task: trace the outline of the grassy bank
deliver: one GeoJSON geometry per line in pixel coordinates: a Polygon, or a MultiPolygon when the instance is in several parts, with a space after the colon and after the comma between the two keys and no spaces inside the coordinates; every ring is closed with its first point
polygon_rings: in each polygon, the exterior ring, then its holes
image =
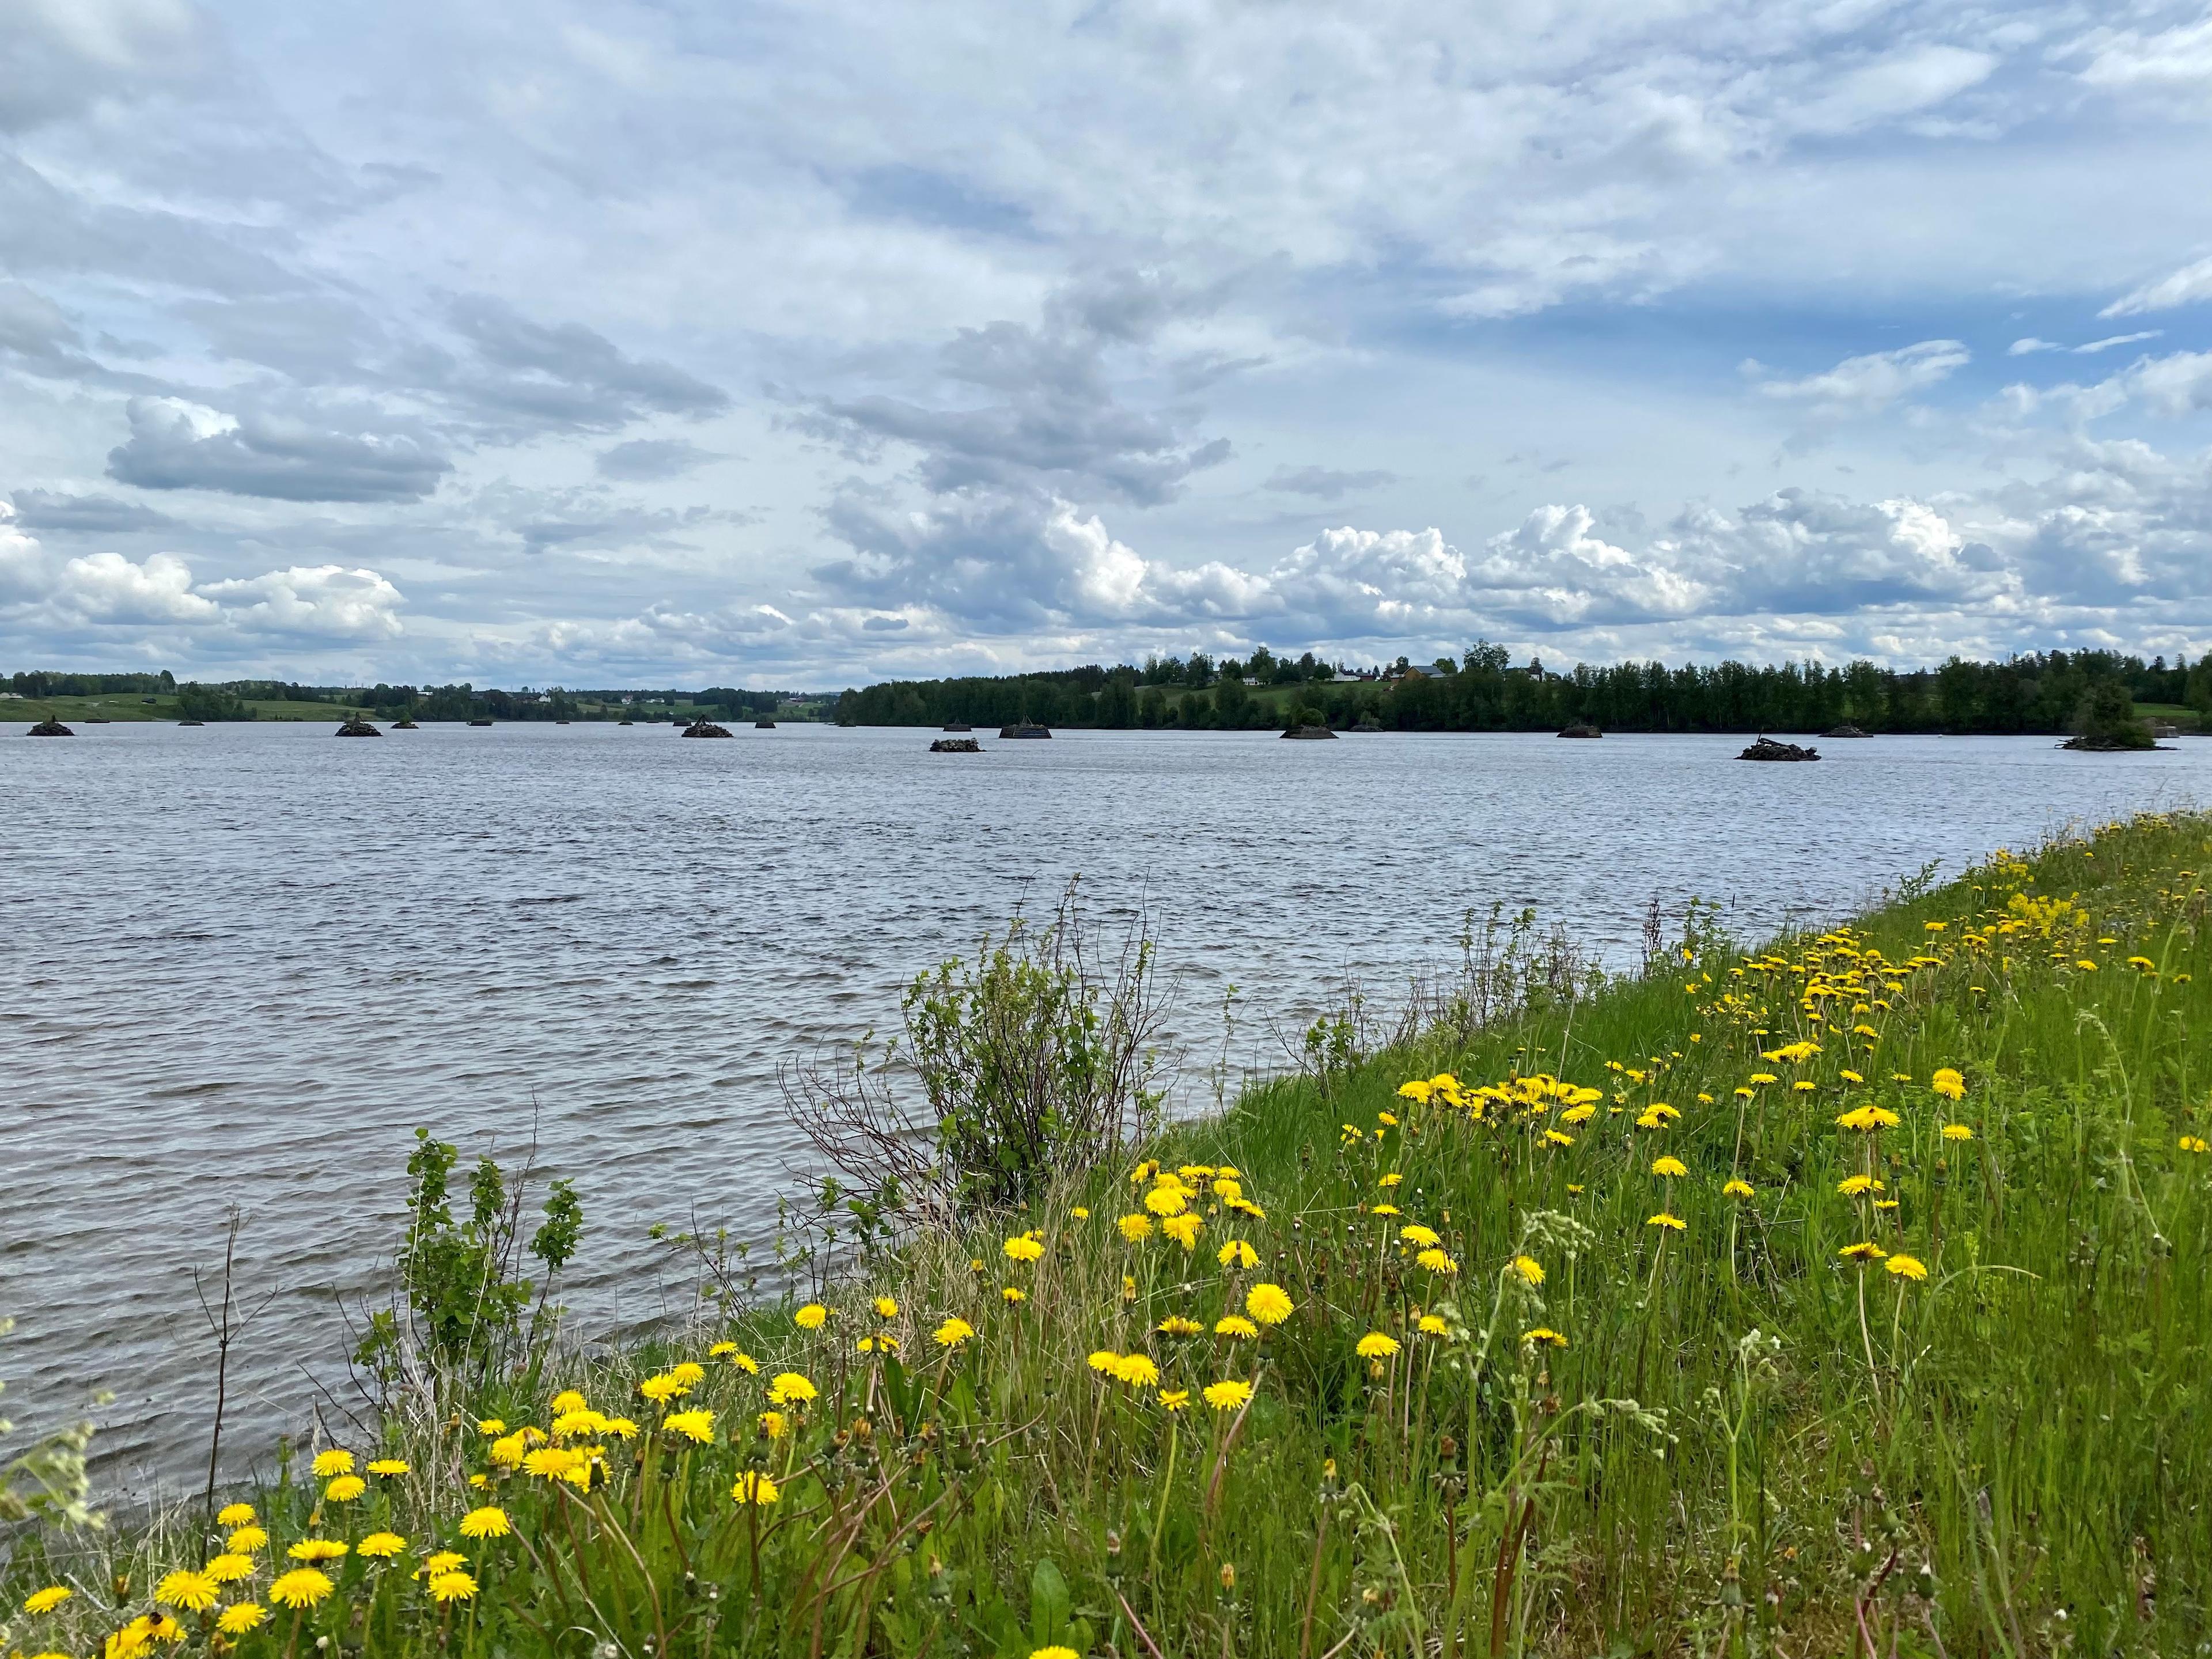
{"type": "Polygon", "coordinates": [[[760,1313],[611,1362],[568,1361],[391,1417],[382,1443],[308,1449],[219,1525],[192,1511],[121,1547],[21,1538],[5,1583],[11,1611],[44,1585],[69,1598],[10,1618],[10,1651],[90,1654],[120,1631],[256,1656],[359,1648],[371,1654],[1425,1655],[1713,1653],[1996,1655],[2196,1651],[2212,1634],[2212,1297],[2205,1288],[2212,1079],[2204,885],[2212,820],[2172,816],[2106,828],[1747,957],[1702,936],[1668,949],[1652,974],[1482,1031],[1448,1018],[1413,1044],[1249,1091],[1231,1109],[962,1237],[926,1237],[822,1304],[760,1313]]]}

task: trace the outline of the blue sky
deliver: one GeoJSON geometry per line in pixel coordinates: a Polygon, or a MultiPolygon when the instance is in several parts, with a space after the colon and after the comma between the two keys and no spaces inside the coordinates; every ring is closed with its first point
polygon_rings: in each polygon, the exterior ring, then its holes
{"type": "Polygon", "coordinates": [[[162,0],[18,0],[0,10],[0,665],[164,665],[188,675],[808,685],[1267,645],[1365,661],[1498,641],[1547,659],[1874,656],[1902,664],[2065,644],[2196,655],[2212,647],[2212,19],[2203,5],[1822,3],[1115,4],[390,3],[367,9],[162,0]]]}

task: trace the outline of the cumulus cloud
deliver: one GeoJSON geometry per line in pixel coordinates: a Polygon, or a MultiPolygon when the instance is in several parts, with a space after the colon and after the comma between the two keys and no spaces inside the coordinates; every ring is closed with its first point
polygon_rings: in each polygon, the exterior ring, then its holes
{"type": "Polygon", "coordinates": [[[2106,318],[2138,314],[2212,301],[2212,257],[2207,257],[2137,289],[2105,307],[2098,315],[2106,318]]]}
{"type": "Polygon", "coordinates": [[[326,566],[293,567],[249,579],[209,583],[198,592],[221,609],[227,623],[240,630],[336,641],[374,641],[396,638],[403,630],[397,611],[404,601],[398,590],[375,570],[326,566]]]}
{"type": "MultiPolygon", "coordinates": [[[[1817,410],[1862,415],[1875,413],[1914,393],[1941,383],[1972,360],[1966,345],[1953,339],[1926,340],[1899,349],[1845,358],[1828,371],[1795,380],[1759,379],[1755,386],[1760,396],[1803,404],[1817,410]]],[[[1746,366],[1754,375],[1764,371],[1753,362],[1746,366]]]]}
{"type": "Polygon", "coordinates": [[[396,502],[419,500],[434,491],[453,465],[416,434],[403,432],[344,431],[294,415],[258,410],[234,415],[173,396],[132,398],[126,407],[131,436],[108,456],[108,474],[119,482],[154,489],[196,489],[296,501],[396,502]]]}

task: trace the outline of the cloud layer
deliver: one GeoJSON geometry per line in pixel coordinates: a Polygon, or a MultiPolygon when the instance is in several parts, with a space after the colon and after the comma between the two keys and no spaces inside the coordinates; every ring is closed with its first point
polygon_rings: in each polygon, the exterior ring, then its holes
{"type": "Polygon", "coordinates": [[[2197,182],[2212,152],[2212,20],[2159,0],[2105,16],[2038,0],[1995,11],[1911,0],[1717,9],[1575,3],[1460,15],[1425,5],[958,4],[890,12],[848,0],[740,14],[699,3],[386,8],[297,32],[189,0],[26,0],[0,10],[0,665],[154,659],[322,677],[706,679],[804,684],[1267,642],[1367,659],[1456,647],[1477,634],[1562,655],[1869,653],[1903,659],[2081,641],[2192,653],[2212,647],[2212,207],[2197,182]]]}

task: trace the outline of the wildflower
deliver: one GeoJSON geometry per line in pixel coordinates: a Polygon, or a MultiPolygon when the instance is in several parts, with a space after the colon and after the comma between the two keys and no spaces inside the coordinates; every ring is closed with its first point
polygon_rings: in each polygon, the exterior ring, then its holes
{"type": "Polygon", "coordinates": [[[555,1438],[566,1438],[603,1433],[607,1419],[589,1407],[562,1412],[552,1419],[551,1431],[555,1438]]]}
{"type": "Polygon", "coordinates": [[[1814,1092],[1817,1086],[1813,1081],[1800,1079],[1792,1084],[1793,1091],[1798,1092],[1814,1092]]]}
{"type": "Polygon", "coordinates": [[[402,1535],[388,1531],[379,1531],[364,1537],[356,1547],[356,1553],[372,1559],[386,1559],[397,1555],[404,1549],[406,1540],[402,1535]]]}
{"type": "MultiPolygon", "coordinates": [[[[772,1382],[767,1395],[771,1404],[783,1407],[811,1402],[817,1397],[818,1390],[805,1376],[793,1372],[780,1373],[772,1382]]],[[[945,1330],[940,1327],[939,1340],[945,1341],[945,1330]]],[[[957,1324],[961,1322],[949,1320],[948,1324],[957,1324]]]]}
{"type": "Polygon", "coordinates": [[[1160,1224],[1163,1234],[1179,1244],[1187,1251],[1194,1250],[1203,1225],[1201,1218],[1194,1212],[1170,1218],[1160,1224]]]}
{"type": "Polygon", "coordinates": [[[1546,1277],[1544,1268],[1533,1258],[1524,1254],[1515,1256],[1510,1265],[1526,1284],[1533,1287],[1542,1285],[1546,1277]]]}
{"type": "Polygon", "coordinates": [[[1241,1239],[1232,1238],[1224,1243],[1217,1253],[1217,1261],[1225,1268],[1249,1269],[1256,1265],[1257,1255],[1251,1244],[1241,1239]]]}
{"type": "Polygon", "coordinates": [[[1777,1075],[1770,1073],[1760,1073],[1752,1074],[1749,1079],[1750,1083],[1756,1085],[1771,1085],[1779,1080],[1777,1075]]]}
{"type": "Polygon", "coordinates": [[[180,1570],[169,1572],[161,1580],[155,1591],[155,1600],[161,1604],[194,1613],[205,1611],[220,1599],[220,1588],[216,1580],[203,1571],[180,1570]]]}
{"type": "Polygon", "coordinates": [[[1203,1328],[1199,1322],[1180,1315],[1171,1315],[1161,1321],[1156,1329],[1162,1334],[1178,1337],[1196,1335],[1202,1333],[1203,1328]]]}
{"type": "Polygon", "coordinates": [[[941,1348],[953,1349],[975,1336],[974,1328],[965,1321],[957,1316],[951,1316],[942,1322],[933,1333],[933,1339],[941,1348]]]}
{"type": "Polygon", "coordinates": [[[317,1454],[313,1461],[313,1473],[319,1479],[352,1474],[355,1465],[352,1453],[343,1449],[332,1448],[317,1454]]]}
{"type": "Polygon", "coordinates": [[[458,1601],[467,1601],[473,1598],[478,1588],[477,1581],[468,1572],[457,1568],[432,1575],[428,1580],[428,1588],[434,1600],[442,1604],[458,1601]]]}
{"type": "Polygon", "coordinates": [[[1216,1198],[1224,1200],[1241,1200],[1243,1194],[1242,1183],[1235,1179],[1227,1177],[1219,1177],[1212,1182],[1211,1189],[1216,1198]]]}
{"type": "Polygon", "coordinates": [[[1456,1273],[1459,1270],[1457,1261],[1439,1248],[1431,1248],[1420,1251],[1416,1258],[1417,1265],[1429,1271],[1449,1275],[1456,1273]]]}
{"type": "Polygon", "coordinates": [[[763,1437],[773,1442],[781,1440],[787,1430],[787,1421],[782,1412],[769,1410],[759,1413],[757,1420],[759,1430],[763,1437]]]}
{"type": "Polygon", "coordinates": [[[465,1565],[465,1557],[458,1552],[442,1551],[434,1553],[427,1558],[423,1565],[423,1571],[429,1573],[437,1573],[465,1565]]]}
{"type": "Polygon", "coordinates": [[[1137,1298],[1137,1289],[1134,1279],[1132,1275],[1124,1274],[1122,1278],[1121,1300],[1125,1303],[1133,1303],[1137,1298]]]}
{"type": "Polygon", "coordinates": [[[776,1482],[765,1474],[746,1471],[738,1476],[732,1490],[732,1498],[738,1504],[765,1507],[779,1502],[780,1493],[776,1482]]]}
{"type": "Polygon", "coordinates": [[[1118,1352],[1109,1350],[1093,1351],[1088,1357],[1088,1364],[1091,1369],[1103,1376],[1111,1376],[1116,1374],[1121,1358],[1118,1352]]]}
{"type": "Polygon", "coordinates": [[[526,1455],[522,1465],[526,1474],[549,1481],[569,1477],[574,1473],[580,1456],[580,1453],[568,1449],[548,1447],[531,1449],[526,1455]]]}
{"type": "Polygon", "coordinates": [[[688,1388],[672,1375],[664,1373],[648,1376],[638,1384],[638,1392],[651,1402],[665,1407],[672,1400],[680,1397],[690,1391],[688,1388]]]}
{"type": "Polygon", "coordinates": [[[266,1619],[265,1609],[252,1601],[235,1604],[225,1609],[216,1620],[217,1632],[227,1636],[242,1635],[258,1628],[266,1619]]]}
{"type": "Polygon", "coordinates": [[[1152,1223],[1149,1217],[1141,1213],[1133,1212],[1119,1217],[1116,1224],[1125,1241],[1133,1243],[1141,1243],[1151,1236],[1152,1223]]]}
{"type": "Polygon", "coordinates": [[[251,1524],[255,1519],[255,1513],[251,1504],[237,1503],[225,1506],[216,1516],[217,1524],[228,1528],[251,1524]]]}
{"type": "Polygon", "coordinates": [[[1402,1213],[1397,1206],[1385,1202],[1375,1205],[1370,1212],[1378,1217],[1395,1217],[1402,1213]]]}
{"type": "MultiPolygon", "coordinates": [[[[220,1585],[252,1577],[257,1569],[252,1558],[246,1555],[225,1552],[210,1558],[204,1571],[220,1585]]],[[[365,1553],[367,1540],[360,1547],[365,1553]]]]}
{"type": "Polygon", "coordinates": [[[1399,1236],[1401,1240],[1423,1249],[1435,1247],[1440,1243],[1440,1236],[1428,1227],[1417,1224],[1411,1224],[1400,1230],[1399,1236]]]}
{"type": "Polygon", "coordinates": [[[28,1596],[22,1605],[22,1611],[27,1615],[39,1616],[52,1611],[70,1599],[75,1592],[67,1586],[53,1585],[37,1590],[28,1596]]]}
{"type": "Polygon", "coordinates": [[[286,1571],[276,1578],[270,1587],[269,1598],[281,1606],[298,1609],[313,1607],[330,1595],[334,1589],[331,1578],[313,1567],[302,1567],[286,1571]]]}
{"type": "Polygon", "coordinates": [[[1223,1380],[1206,1386],[1202,1392],[1202,1396],[1208,1406],[1218,1412],[1239,1409],[1247,1405],[1253,1397],[1253,1388],[1249,1382],[1235,1380],[1223,1380]]]}
{"type": "Polygon", "coordinates": [[[580,1392],[574,1389],[568,1389],[556,1394],[550,1402],[549,1412],[555,1416],[586,1409],[589,1402],[580,1392]]]}
{"type": "Polygon", "coordinates": [[[1361,1337],[1356,1346],[1356,1352],[1361,1358],[1371,1359],[1385,1358],[1398,1353],[1401,1346],[1395,1339],[1382,1332],[1371,1332],[1361,1337]]]}
{"type": "Polygon", "coordinates": [[[1524,1344],[1531,1346],[1547,1344],[1564,1349],[1568,1344],[1564,1335],[1548,1328],[1538,1327],[1524,1332],[1522,1340],[1524,1344]]]}
{"type": "Polygon", "coordinates": [[[1863,1036],[1869,1039],[1878,1039],[1880,1032],[1869,1024],[1861,1024],[1853,1027],[1852,1034],[1863,1036]]]}
{"type": "Polygon", "coordinates": [[[1677,1231],[1686,1231],[1686,1225],[1685,1221],[1668,1212],[1662,1212],[1648,1218],[1647,1225],[1657,1226],[1677,1231]]]}
{"type": "Polygon", "coordinates": [[[340,1559],[348,1554],[349,1547],[344,1541],[319,1538],[310,1538],[297,1541],[290,1546],[287,1553],[291,1559],[309,1564],[340,1559]]]}
{"type": "Polygon", "coordinates": [[[1424,1334],[1440,1335],[1446,1334],[1447,1327],[1442,1317],[1432,1314],[1425,1314],[1419,1316],[1418,1322],[1419,1328],[1424,1334]]]}
{"type": "Polygon", "coordinates": [[[1889,1257],[1885,1264],[1886,1271],[1893,1274],[1917,1282],[1925,1279],[1927,1273],[1926,1267],[1917,1258],[1907,1254],[1899,1253],[1889,1257]]]}
{"type": "Polygon", "coordinates": [[[819,1304],[810,1303],[800,1307],[793,1315],[793,1322],[799,1328],[811,1331],[820,1328],[825,1322],[829,1316],[827,1308],[819,1304]]]}
{"type": "Polygon", "coordinates": [[[1660,1177],[1673,1177],[1686,1176],[1688,1172],[1685,1164],[1679,1159],[1671,1156],[1663,1156],[1654,1161],[1650,1167],[1650,1171],[1653,1176],[1660,1177]]]}
{"type": "Polygon", "coordinates": [[[488,1437],[503,1436],[508,1431],[505,1420],[496,1418],[485,1418],[478,1420],[477,1426],[479,1432],[488,1437]]]}
{"type": "Polygon", "coordinates": [[[1091,1213],[1088,1207],[1080,1206],[1072,1206],[1070,1213],[1073,1218],[1079,1220],[1087,1220],[1091,1213]]]}
{"type": "Polygon", "coordinates": [[[635,1420],[624,1417],[605,1419],[601,1431],[611,1437],[626,1441],[635,1437],[640,1430],[635,1420]]]}
{"type": "Polygon", "coordinates": [[[1396,1172],[1388,1172],[1378,1178],[1377,1185],[1386,1188],[1395,1188],[1402,1182],[1402,1174],[1396,1172]]]}
{"type": "Polygon", "coordinates": [[[1188,1405],[1190,1395],[1188,1390],[1177,1390],[1162,1389],[1158,1395],[1158,1402],[1164,1410],[1171,1413],[1182,1411],[1188,1405]]]}
{"type": "Polygon", "coordinates": [[[1838,1126],[1858,1132],[1866,1133],[1883,1128],[1897,1127],[1901,1121],[1898,1114],[1887,1109],[1869,1103],[1841,1115],[1835,1121],[1838,1126]]]}
{"type": "Polygon", "coordinates": [[[1582,1104],[1570,1108],[1561,1115],[1561,1121],[1571,1127],[1578,1125],[1592,1117],[1596,1110],[1594,1105],[1582,1104]]]}
{"type": "Polygon", "coordinates": [[[713,1443],[715,1413],[712,1409],[697,1408],[670,1414],[662,1424],[664,1430],[679,1435],[695,1443],[708,1444],[713,1443]]]}
{"type": "Polygon", "coordinates": [[[1860,1174],[1849,1176],[1838,1182],[1837,1190],[1842,1195],[1854,1197],[1863,1195],[1870,1191],[1886,1190],[1885,1184],[1879,1178],[1860,1174]]]}
{"type": "Polygon", "coordinates": [[[1188,1199],[1181,1186],[1170,1187],[1163,1186],[1155,1188],[1146,1195],[1145,1207],[1154,1214],[1163,1218],[1180,1213],[1187,1207],[1188,1199]]]}
{"type": "Polygon", "coordinates": [[[1159,1372],[1156,1363],[1147,1356],[1139,1353],[1122,1357],[1115,1367],[1115,1375],[1119,1381],[1132,1387],[1146,1388],[1156,1386],[1159,1379],[1159,1372]]]}
{"type": "Polygon", "coordinates": [[[1573,1138],[1556,1129],[1547,1129],[1545,1133],[1544,1139],[1547,1144],[1565,1147],[1571,1147],[1575,1143],[1573,1138]]]}
{"type": "Polygon", "coordinates": [[[1055,1644],[1033,1650],[1028,1659],[1082,1659],[1074,1650],[1063,1645],[1055,1644]]]}
{"type": "Polygon", "coordinates": [[[738,1352],[738,1345],[733,1341],[720,1340],[710,1345],[707,1352],[709,1358],[721,1358],[729,1357],[738,1352]]]}
{"type": "Polygon", "coordinates": [[[2201,1154],[2208,1152],[2208,1144],[2205,1138],[2185,1134],[2180,1137],[2178,1143],[2179,1151],[2201,1154]]]}
{"type": "Polygon", "coordinates": [[[1739,1198],[1749,1198],[1753,1196],[1753,1188],[1749,1184],[1740,1178],[1731,1178],[1723,1188],[1723,1195],[1739,1198]]]}
{"type": "Polygon", "coordinates": [[[404,1460],[391,1458],[373,1460],[366,1466],[369,1474],[380,1477],[390,1478],[408,1474],[410,1466],[404,1460]]]}
{"type": "Polygon", "coordinates": [[[1160,1170],[1157,1160],[1147,1160],[1140,1163],[1132,1173],[1129,1178],[1132,1186],[1139,1185],[1153,1178],[1160,1170]]]}
{"type": "Polygon", "coordinates": [[[1638,1115],[1636,1120],[1638,1126],[1649,1129],[1656,1129],[1665,1127],[1666,1119],[1655,1109],[1649,1109],[1638,1115]]]}
{"type": "Polygon", "coordinates": [[[1863,1075],[1855,1071],[1845,1068],[1839,1071],[1838,1075],[1844,1081],[1853,1084],[1863,1084],[1865,1080],[1863,1075]]]}
{"type": "Polygon", "coordinates": [[[874,1311],[879,1317],[886,1320],[896,1318],[899,1312],[899,1306],[896,1299],[887,1294],[876,1297],[872,1304],[874,1311]]]}
{"type": "Polygon", "coordinates": [[[1394,1127],[1398,1126],[1400,1121],[1395,1115],[1386,1111],[1378,1111],[1377,1117],[1379,1123],[1384,1127],[1394,1127]]]}
{"type": "Polygon", "coordinates": [[[1936,1070],[1931,1078],[1930,1085],[1932,1091],[1939,1095],[1954,1101],[1962,1098],[1965,1092],[1965,1084],[1961,1073],[1954,1068],[1943,1067],[1936,1070]]]}
{"type": "Polygon", "coordinates": [[[361,1476],[349,1474],[338,1477],[331,1480],[325,1490],[324,1496],[326,1501],[341,1504],[353,1501],[360,1498],[367,1489],[367,1483],[361,1476]]]}
{"type": "Polygon", "coordinates": [[[489,1451],[489,1459],[495,1465],[507,1468],[518,1468],[524,1460],[526,1443],[520,1434],[502,1437],[494,1442],[489,1451]]]}
{"type": "Polygon", "coordinates": [[[1847,1259],[1860,1261],[1881,1260],[1888,1254],[1877,1244],[1870,1241],[1862,1241],[1842,1248],[1838,1254],[1847,1259]]]}
{"type": "Polygon", "coordinates": [[[1261,1323],[1272,1326],[1280,1324],[1294,1312],[1294,1304],[1282,1287],[1271,1282],[1263,1282],[1254,1286],[1245,1297],[1245,1308],[1248,1314],[1261,1323]]]}
{"type": "Polygon", "coordinates": [[[1236,1340],[1255,1340],[1258,1335],[1258,1328],[1250,1321],[1241,1316],[1229,1315],[1218,1321],[1214,1328],[1215,1334],[1236,1340]]]}
{"type": "Polygon", "coordinates": [[[1019,1303],[1026,1299],[1026,1293],[1018,1287],[1012,1285],[1002,1286],[1000,1293],[1003,1301],[1010,1305],[1019,1303]]]}
{"type": "Polygon", "coordinates": [[[702,1382],[705,1376],[704,1367],[696,1362],[685,1361],[672,1367],[669,1374],[687,1390],[702,1382]]]}
{"type": "Polygon", "coordinates": [[[2084,958],[2076,960],[2074,965],[2079,969],[2085,971],[2096,971],[2099,966],[2094,960],[2084,958]]]}
{"type": "Polygon", "coordinates": [[[497,1506],[484,1506],[469,1511],[459,1522],[459,1529],[464,1537],[476,1539],[504,1537],[511,1534],[511,1523],[505,1511],[497,1506]]]}
{"type": "Polygon", "coordinates": [[[258,1525],[251,1523],[234,1528],[226,1540],[226,1548],[232,1553],[250,1553],[266,1546],[269,1539],[265,1530],[258,1525]]]}
{"type": "Polygon", "coordinates": [[[1043,1255],[1045,1248],[1042,1243],[1034,1236],[1026,1234],[1006,1239],[1002,1246],[1003,1254],[1011,1260],[1023,1263],[1033,1263],[1043,1255]]]}

